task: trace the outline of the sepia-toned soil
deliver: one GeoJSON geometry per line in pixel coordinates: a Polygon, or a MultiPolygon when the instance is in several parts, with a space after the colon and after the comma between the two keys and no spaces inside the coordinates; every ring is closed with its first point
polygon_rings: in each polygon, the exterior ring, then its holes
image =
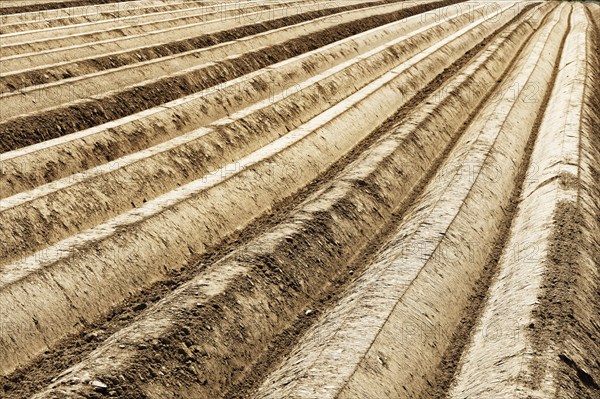
{"type": "Polygon", "coordinates": [[[600,6],[597,2],[416,0],[205,0],[26,0],[1,2],[0,23],[0,397],[8,399],[120,398],[129,399],[385,399],[600,399],[600,6]]]}

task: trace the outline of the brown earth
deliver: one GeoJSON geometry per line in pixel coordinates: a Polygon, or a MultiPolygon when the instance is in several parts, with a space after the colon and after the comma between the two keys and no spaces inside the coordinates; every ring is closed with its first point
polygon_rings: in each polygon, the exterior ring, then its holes
{"type": "MultiPolygon", "coordinates": [[[[4,398],[296,398],[301,399],[389,398],[554,399],[600,398],[600,198],[600,40],[598,4],[547,2],[363,1],[344,5],[304,2],[289,6],[289,14],[161,44],[146,43],[110,54],[94,41],[83,45],[90,57],[21,67],[0,78],[0,101],[15,111],[27,92],[47,90],[125,67],[143,71],[151,60],[172,62],[163,74],[119,88],[94,86],[94,95],[55,97],[50,108],[33,103],[0,121],[0,220],[3,227],[0,266],[0,395],[4,398]],[[176,60],[191,51],[211,51],[238,41],[248,43],[247,51],[176,70],[176,60]],[[271,34],[274,42],[254,47],[262,35],[271,34]],[[227,90],[226,83],[247,82],[242,90],[227,90]],[[277,41],[292,26],[296,36],[277,41]],[[281,83],[294,81],[293,90],[281,83]]],[[[20,32],[39,30],[45,21],[12,14],[116,2],[75,0],[0,7],[0,14],[20,32]]],[[[152,21],[163,5],[148,0],[135,19],[152,21]]],[[[41,29],[72,30],[74,21],[50,22],[41,29]]],[[[56,52],[50,40],[36,42],[40,52],[56,52]]]]}

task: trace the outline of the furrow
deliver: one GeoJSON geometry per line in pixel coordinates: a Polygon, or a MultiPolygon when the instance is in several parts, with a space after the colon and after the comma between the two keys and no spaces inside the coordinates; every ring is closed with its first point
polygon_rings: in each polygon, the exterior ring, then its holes
{"type": "MultiPolygon", "coordinates": [[[[101,98],[103,94],[111,95],[134,87],[137,89],[176,76],[188,76],[192,73],[224,60],[232,60],[284,43],[289,40],[315,33],[325,27],[331,27],[331,21],[317,21],[311,24],[300,24],[250,36],[243,40],[228,42],[201,49],[133,64],[118,68],[41,85],[36,85],[17,92],[0,95],[0,104],[3,118],[8,119],[24,114],[30,114],[74,102],[90,97],[101,98]]],[[[355,20],[364,20],[373,14],[364,11],[351,14],[355,20]]],[[[374,15],[378,15],[377,9],[374,15]]]]}
{"type": "Polygon", "coordinates": [[[85,170],[189,132],[259,101],[269,98],[273,101],[287,94],[299,91],[302,82],[385,42],[386,38],[402,35],[426,26],[439,18],[436,14],[417,15],[398,22],[394,22],[342,40],[214,87],[132,116],[90,129],[8,153],[0,155],[0,198],[12,196],[18,193],[85,170]],[[61,159],[60,167],[56,164],[55,159],[61,159]],[[199,115],[198,109],[204,110],[199,115]]]}
{"type": "Polygon", "coordinates": [[[380,0],[379,2],[371,0],[362,0],[360,4],[343,6],[323,0],[319,3],[325,3],[322,9],[302,13],[303,10],[290,10],[285,7],[277,8],[268,13],[254,12],[233,17],[175,27],[142,34],[94,42],[93,45],[87,43],[54,49],[44,50],[37,50],[33,47],[30,53],[17,54],[3,57],[0,61],[0,71],[4,73],[51,64],[88,57],[97,57],[116,52],[121,52],[159,43],[163,44],[180,41],[184,38],[191,38],[203,35],[209,35],[246,26],[251,26],[263,23],[272,23],[279,20],[288,20],[295,16],[313,17],[331,15],[340,12],[380,4],[395,3],[399,0],[380,0]]]}
{"type": "Polygon", "coordinates": [[[502,397],[521,398],[597,398],[600,390],[600,348],[596,338],[600,335],[600,294],[600,186],[600,151],[598,128],[600,121],[598,83],[600,68],[598,56],[598,32],[582,5],[576,4],[573,10],[570,33],[566,39],[555,85],[540,127],[518,210],[508,242],[499,264],[499,272],[492,285],[483,311],[461,360],[449,398],[477,397],[482,399],[502,397]],[[489,325],[494,325],[494,339],[484,339],[483,330],[489,325]]]}
{"type": "MultiPolygon", "coordinates": [[[[310,10],[305,0],[295,0],[287,2],[281,2],[271,5],[257,5],[252,2],[242,3],[237,7],[230,10],[224,10],[219,6],[202,7],[185,10],[178,13],[172,11],[163,16],[163,18],[155,21],[143,21],[139,23],[125,25],[118,23],[114,25],[96,23],[92,24],[92,29],[89,33],[80,27],[75,27],[70,31],[64,32],[55,30],[49,33],[44,33],[40,39],[35,33],[29,33],[25,35],[5,35],[0,37],[1,41],[0,50],[5,57],[41,51],[47,52],[52,50],[83,45],[87,44],[91,46],[111,40],[134,37],[158,31],[163,31],[180,27],[194,25],[201,22],[207,25],[215,21],[221,22],[234,17],[238,24],[248,18],[252,20],[259,19],[261,15],[266,15],[270,18],[282,17],[291,13],[290,9],[298,13],[304,13],[310,10]]],[[[325,7],[327,3],[316,3],[313,7],[317,9],[325,7]]],[[[347,2],[353,4],[364,0],[357,0],[347,2]]]]}
{"type": "MultiPolygon", "coordinates": [[[[30,253],[80,232],[143,203],[187,183],[240,158],[294,129],[371,82],[374,76],[380,76],[450,34],[463,28],[472,21],[473,13],[469,11],[442,20],[395,39],[367,53],[331,69],[300,84],[296,90],[285,93],[276,100],[269,98],[211,125],[176,138],[163,144],[116,160],[104,165],[19,195],[4,199],[0,205],[0,219],[7,228],[0,235],[0,256],[6,262],[30,253]],[[54,205],[52,214],[44,212],[49,203],[54,205]]],[[[483,8],[474,10],[481,15],[483,8]]]]}
{"type": "MultiPolygon", "coordinates": [[[[53,28],[48,28],[0,35],[1,48],[26,43],[44,44],[45,49],[61,47],[61,41],[71,36],[93,35],[84,40],[88,42],[104,39],[111,36],[97,35],[102,32],[110,33],[114,37],[129,35],[159,28],[168,21],[180,18],[181,25],[187,18],[196,17],[206,21],[216,18],[224,18],[254,11],[266,11],[284,5],[310,9],[315,6],[319,8],[320,4],[312,5],[305,0],[301,0],[290,2],[273,2],[252,0],[241,3],[210,5],[200,6],[196,3],[188,3],[189,7],[180,9],[171,9],[156,13],[149,13],[144,15],[92,22],[83,24],[75,24],[53,28]],[[139,30],[147,26],[146,30],[139,30]]],[[[73,45],[69,40],[66,44],[73,45]]],[[[174,25],[164,25],[168,27],[174,25]]]]}
{"type": "Polygon", "coordinates": [[[368,17],[363,20],[334,25],[313,33],[270,46],[261,47],[250,52],[236,55],[231,58],[216,62],[207,63],[171,76],[149,82],[140,83],[125,90],[109,93],[61,106],[37,113],[20,116],[0,123],[0,134],[4,139],[0,144],[0,150],[11,150],[69,134],[136,113],[184,96],[207,89],[273,64],[345,38],[351,35],[412,15],[422,9],[419,4],[416,9],[409,8],[381,16],[368,17]]]}
{"type": "Polygon", "coordinates": [[[187,0],[174,0],[160,5],[150,5],[138,4],[135,1],[126,3],[111,3],[104,6],[102,5],[88,6],[80,8],[75,7],[41,11],[30,13],[25,13],[10,15],[0,15],[0,34],[9,34],[41,30],[100,21],[107,20],[122,19],[131,17],[133,18],[147,14],[166,12],[180,10],[200,5],[197,1],[187,0]]]}
{"type": "Polygon", "coordinates": [[[300,83],[331,68],[372,49],[384,42],[387,37],[399,36],[416,28],[421,22],[426,23],[420,14],[399,23],[395,22],[331,44],[203,91],[110,123],[11,152],[0,155],[2,171],[0,175],[0,198],[7,197],[85,170],[154,145],[213,122],[217,119],[233,114],[250,105],[268,98],[273,101],[300,90],[300,83]],[[58,157],[61,161],[59,166],[54,162],[58,157]],[[198,109],[204,110],[199,115],[198,109]]]}
{"type": "MultiPolygon", "coordinates": [[[[256,394],[254,398],[373,398],[392,397],[427,398],[434,373],[462,316],[462,312],[497,239],[525,153],[544,94],[542,89],[535,101],[529,101],[528,85],[539,82],[547,82],[553,71],[553,62],[560,50],[560,43],[567,29],[569,6],[561,6],[550,21],[537,31],[512,70],[468,127],[436,175],[430,181],[423,193],[403,218],[397,230],[335,308],[324,315],[302,339],[296,348],[268,378],[256,394]]],[[[424,128],[424,136],[431,131],[424,128]]]]}
{"type": "Polygon", "coordinates": [[[252,399],[600,399],[600,82],[600,5],[597,1],[489,0],[79,0],[0,0],[0,397],[7,399],[252,399]]]}
{"type": "MultiPolygon", "coordinates": [[[[358,19],[365,18],[378,14],[376,10],[385,10],[386,7],[377,7],[355,11],[349,10],[339,13],[334,17],[325,18],[330,13],[305,13],[256,24],[244,25],[233,29],[221,31],[210,35],[202,35],[172,42],[155,45],[143,45],[139,48],[113,53],[98,57],[93,56],[30,69],[14,71],[0,76],[0,91],[4,93],[22,89],[32,86],[39,86],[67,79],[72,79],[99,72],[155,60],[160,63],[162,57],[167,61],[178,55],[185,56],[199,50],[229,42],[230,46],[242,46],[249,40],[255,40],[266,35],[277,34],[278,40],[290,39],[296,37],[291,33],[304,34],[329,27],[334,23],[340,24],[358,19]]],[[[434,7],[432,1],[419,4],[427,7],[405,7],[414,10],[420,9],[423,11],[443,5],[446,2],[440,2],[434,7]]],[[[263,42],[256,47],[267,46],[271,42],[263,42]]]]}
{"type": "MultiPolygon", "coordinates": [[[[192,51],[228,42],[242,39],[272,30],[280,30],[282,35],[287,34],[289,30],[297,29],[294,25],[310,27],[318,22],[327,22],[320,28],[331,27],[332,23],[341,24],[356,19],[357,12],[352,9],[362,9],[363,17],[368,17],[375,10],[386,8],[373,7],[369,8],[355,6],[345,11],[337,10],[337,14],[329,10],[324,10],[279,18],[260,23],[249,24],[207,35],[193,36],[166,43],[150,44],[146,43],[132,49],[105,54],[101,56],[91,56],[52,63],[32,68],[18,69],[0,76],[1,92],[17,90],[34,85],[41,85],[65,79],[83,76],[92,73],[192,51]],[[283,29],[288,25],[290,29],[283,29]]],[[[416,4],[403,3],[405,7],[410,10],[422,12],[457,2],[455,0],[437,2],[429,1],[416,4]]]]}
{"type": "MultiPolygon", "coordinates": [[[[44,15],[52,11],[56,11],[60,9],[72,8],[78,12],[83,12],[90,7],[105,10],[113,10],[116,4],[121,3],[125,6],[133,4],[144,6],[160,6],[168,3],[168,0],[140,0],[136,1],[124,0],[81,0],[49,1],[42,3],[31,3],[27,4],[27,0],[18,0],[18,2],[14,1],[3,1],[0,7],[0,14],[8,20],[15,20],[20,21],[40,18],[40,12],[44,12],[44,15]]],[[[211,4],[216,1],[198,1],[197,3],[211,4]]],[[[235,0],[219,0],[225,2],[230,2],[235,0]]]]}
{"type": "MultiPolygon", "coordinates": [[[[408,193],[443,150],[442,142],[451,140],[444,133],[432,140],[423,136],[424,142],[414,142],[408,138],[392,140],[388,138],[378,143],[332,182],[307,200],[283,223],[225,259],[210,267],[161,302],[141,319],[111,338],[99,349],[63,375],[50,389],[35,397],[43,398],[62,393],[82,398],[90,389],[86,381],[98,378],[105,382],[110,375],[121,375],[130,383],[122,389],[118,380],[110,383],[120,397],[223,397],[223,389],[247,373],[260,350],[266,350],[268,340],[301,312],[307,301],[322,292],[337,272],[346,273],[345,264],[368,243],[364,238],[378,231],[399,201],[408,193]],[[165,367],[154,369],[153,365],[145,360],[152,351],[165,367]],[[168,387],[165,381],[180,380],[181,387],[168,387]],[[178,334],[185,330],[185,339],[178,334]],[[228,358],[224,365],[221,358],[228,358]]],[[[484,94],[476,80],[465,92],[484,94]]],[[[449,85],[445,90],[456,89],[449,85]]]]}
{"type": "Polygon", "coordinates": [[[180,268],[210,246],[218,243],[226,235],[242,227],[269,209],[274,202],[289,196],[308,183],[366,136],[407,100],[406,91],[414,92],[423,87],[481,38],[489,35],[511,18],[508,13],[484,18],[453,34],[392,70],[313,120],[233,164],[227,165],[221,169],[95,228],[58,244],[19,263],[6,266],[2,272],[3,287],[0,291],[0,307],[8,318],[7,328],[1,339],[10,345],[0,344],[4,362],[2,371],[5,375],[50,346],[61,337],[81,329],[79,322],[94,320],[135,292],[160,279],[169,271],[180,268]],[[122,252],[127,248],[135,248],[136,254],[122,252]],[[297,173],[288,168],[283,165],[295,165],[297,173]],[[29,293],[34,285],[36,294],[32,297],[29,293]],[[169,237],[163,234],[166,228],[170,231],[169,237]]]}

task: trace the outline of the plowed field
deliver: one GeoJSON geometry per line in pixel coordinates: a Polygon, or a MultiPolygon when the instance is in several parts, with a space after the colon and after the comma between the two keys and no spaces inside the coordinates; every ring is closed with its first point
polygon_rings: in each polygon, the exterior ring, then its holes
{"type": "Polygon", "coordinates": [[[247,399],[600,399],[600,5],[596,2],[425,0],[254,0],[243,1],[135,0],[25,0],[0,2],[0,397],[8,399],[118,398],[131,399],[220,398],[247,399]]]}

